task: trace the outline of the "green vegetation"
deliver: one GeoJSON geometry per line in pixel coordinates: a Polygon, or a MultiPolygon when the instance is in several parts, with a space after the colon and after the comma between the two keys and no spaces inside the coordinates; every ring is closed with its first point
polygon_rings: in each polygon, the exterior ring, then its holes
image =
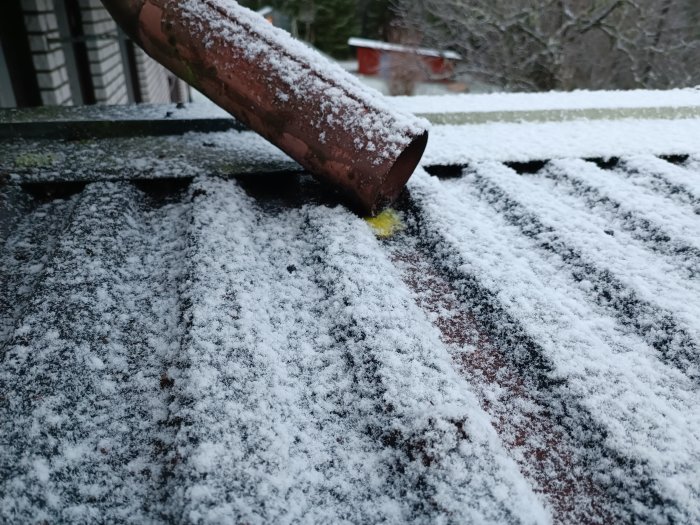
{"type": "Polygon", "coordinates": [[[26,153],[20,155],[15,158],[14,163],[17,168],[33,168],[46,167],[52,165],[54,160],[52,154],[34,153],[26,153]]]}
{"type": "Polygon", "coordinates": [[[392,16],[390,0],[248,0],[240,3],[256,10],[266,6],[274,7],[292,19],[292,31],[297,36],[309,42],[321,50],[337,58],[346,58],[351,54],[346,41],[352,36],[358,36],[381,39],[385,33],[385,29],[392,16]]]}

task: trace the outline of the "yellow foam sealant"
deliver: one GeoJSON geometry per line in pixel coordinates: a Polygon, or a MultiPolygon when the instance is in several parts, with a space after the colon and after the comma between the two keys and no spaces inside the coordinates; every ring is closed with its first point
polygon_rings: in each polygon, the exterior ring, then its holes
{"type": "Polygon", "coordinates": [[[364,219],[369,225],[378,238],[389,238],[403,229],[404,225],[399,213],[392,209],[390,207],[374,217],[367,217],[364,219]]]}

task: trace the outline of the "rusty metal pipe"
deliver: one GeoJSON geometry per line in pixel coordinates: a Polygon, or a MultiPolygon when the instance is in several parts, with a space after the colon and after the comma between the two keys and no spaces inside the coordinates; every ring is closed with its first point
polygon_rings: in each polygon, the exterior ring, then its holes
{"type": "Polygon", "coordinates": [[[362,212],[374,214],[397,197],[417,165],[426,146],[428,134],[425,122],[388,108],[380,96],[370,92],[351,75],[279,29],[273,27],[258,15],[229,0],[101,0],[124,31],[152,57],[285,152],[317,177],[341,189],[362,212]]]}

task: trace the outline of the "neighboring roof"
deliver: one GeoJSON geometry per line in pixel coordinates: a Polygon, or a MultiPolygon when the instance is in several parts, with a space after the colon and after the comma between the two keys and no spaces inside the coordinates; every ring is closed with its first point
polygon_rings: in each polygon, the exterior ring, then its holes
{"type": "MultiPolygon", "coordinates": [[[[128,108],[100,123],[99,110],[83,120],[57,114],[40,124],[20,112],[0,114],[0,122],[16,131],[0,140],[0,241],[0,436],[0,521],[265,522],[575,523],[632,521],[693,523],[700,519],[700,143],[697,118],[541,122],[493,122],[434,127],[426,158],[395,210],[404,229],[379,239],[366,221],[337,204],[337,198],[263,140],[206,109],[171,108],[128,108]],[[618,134],[622,127],[640,137],[642,129],[655,150],[644,152],[618,134]],[[579,126],[581,147],[560,136],[562,125],[579,126]],[[141,128],[135,115],[142,111],[155,121],[141,128]]],[[[454,98],[417,103],[437,114],[447,114],[454,98]]]]}
{"type": "Polygon", "coordinates": [[[393,97],[390,100],[395,107],[416,113],[487,113],[524,111],[528,112],[558,110],[564,112],[579,110],[603,110],[612,111],[622,109],[632,109],[641,110],[653,108],[692,110],[697,117],[700,110],[700,87],[668,90],[600,91],[592,91],[580,90],[569,92],[523,93],[504,93],[451,95],[447,104],[443,96],[393,97]]]}
{"type": "Polygon", "coordinates": [[[373,49],[384,51],[398,52],[415,54],[432,57],[441,58],[445,58],[453,60],[461,60],[462,56],[453,51],[446,50],[444,51],[427,48],[422,48],[406,45],[385,42],[355,37],[351,37],[348,41],[348,45],[355,47],[373,49]]]}

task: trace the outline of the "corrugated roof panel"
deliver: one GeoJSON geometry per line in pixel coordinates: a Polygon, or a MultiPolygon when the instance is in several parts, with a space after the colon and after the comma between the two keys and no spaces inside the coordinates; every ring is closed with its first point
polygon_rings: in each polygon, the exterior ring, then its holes
{"type": "Polygon", "coordinates": [[[0,322],[0,424],[2,428],[0,514],[6,521],[271,522],[281,521],[567,523],[627,521],[692,522],[700,518],[700,399],[697,392],[700,303],[697,283],[700,254],[696,150],[679,157],[628,156],[623,149],[613,159],[533,159],[520,163],[475,160],[462,166],[461,151],[442,166],[428,166],[414,176],[396,210],[403,229],[388,238],[376,238],[367,222],[338,205],[334,195],[282,160],[266,171],[249,168],[264,151],[236,131],[229,136],[200,133],[174,137],[108,138],[79,142],[6,140],[1,209],[5,221],[0,322]],[[48,144],[50,159],[38,153],[37,144],[48,144]]]}

